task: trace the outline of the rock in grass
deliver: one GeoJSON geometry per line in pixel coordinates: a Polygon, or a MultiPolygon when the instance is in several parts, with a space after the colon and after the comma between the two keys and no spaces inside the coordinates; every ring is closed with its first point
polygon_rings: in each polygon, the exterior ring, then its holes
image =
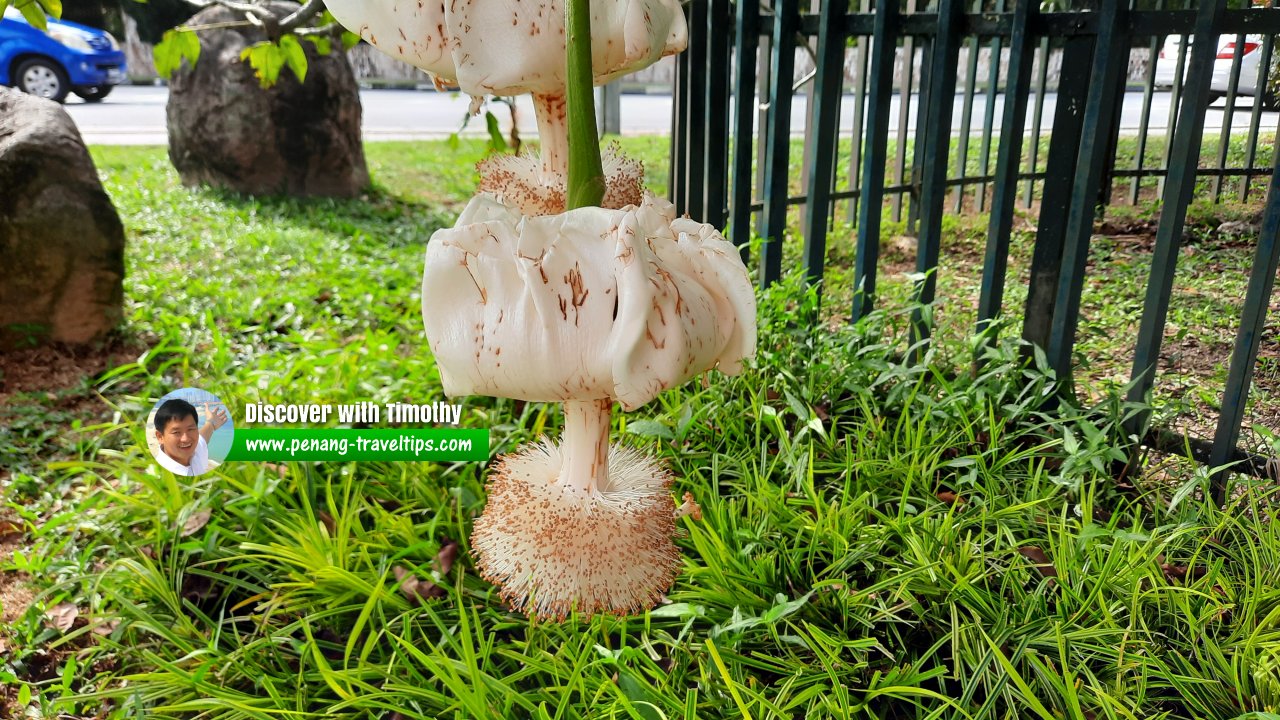
{"type": "Polygon", "coordinates": [[[122,317],[125,236],[119,216],[102,186],[95,167],[69,114],[58,104],[0,86],[0,274],[0,352],[55,341],[86,345],[102,338],[122,317]]]}
{"type": "MultiPolygon", "coordinates": [[[[319,54],[312,42],[302,42],[308,62],[304,83],[299,81],[288,67],[281,68],[276,84],[263,89],[248,62],[241,60],[241,52],[267,37],[256,27],[223,28],[198,31],[202,51],[193,69],[187,62],[171,76],[167,113],[170,158],[186,186],[206,185],[254,195],[273,195],[355,197],[368,186],[369,178],[361,141],[361,109],[357,83],[340,43],[333,42],[330,55],[319,54]]],[[[199,12],[187,24],[196,27],[244,20],[239,13],[216,5],[199,12]]],[[[268,7],[281,19],[298,7],[295,3],[273,2],[268,7]]]]}

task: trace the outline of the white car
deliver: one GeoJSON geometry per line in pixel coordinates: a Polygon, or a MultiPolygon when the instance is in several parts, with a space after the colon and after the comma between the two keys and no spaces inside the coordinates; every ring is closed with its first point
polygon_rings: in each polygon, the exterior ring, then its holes
{"type": "MultiPolygon", "coordinates": [[[[1262,49],[1264,37],[1260,35],[1246,35],[1241,60],[1237,94],[1256,97],[1261,96],[1262,104],[1269,109],[1276,109],[1280,104],[1274,92],[1268,90],[1265,78],[1268,73],[1260,73],[1262,49]]],[[[1232,65],[1239,36],[1225,35],[1218,38],[1217,52],[1213,67],[1212,100],[1216,100],[1228,94],[1232,65]]],[[[1166,41],[1158,56],[1154,77],[1155,87],[1170,87],[1174,85],[1178,58],[1183,39],[1181,35],[1171,35],[1166,41]]],[[[1280,56],[1280,43],[1276,43],[1272,53],[1272,65],[1280,56]]],[[[1183,83],[1190,58],[1190,47],[1188,47],[1183,70],[1183,83]]]]}

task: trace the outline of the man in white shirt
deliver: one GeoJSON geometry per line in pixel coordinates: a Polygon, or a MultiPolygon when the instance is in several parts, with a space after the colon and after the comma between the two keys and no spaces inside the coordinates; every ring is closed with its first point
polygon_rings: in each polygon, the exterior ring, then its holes
{"type": "Polygon", "coordinates": [[[204,426],[198,428],[198,415],[195,407],[185,400],[175,399],[166,400],[156,412],[154,419],[156,436],[161,452],[155,457],[161,466],[177,475],[184,476],[196,476],[208,471],[208,441],[212,434],[227,421],[226,411],[221,408],[213,408],[204,426]]]}

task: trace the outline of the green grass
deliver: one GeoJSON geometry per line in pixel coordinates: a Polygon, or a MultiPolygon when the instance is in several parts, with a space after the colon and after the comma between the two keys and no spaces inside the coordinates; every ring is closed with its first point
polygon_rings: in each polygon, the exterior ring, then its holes
{"type": "MultiPolygon", "coordinates": [[[[818,313],[815,296],[791,278],[761,296],[758,358],[740,378],[709,375],[616,420],[616,435],[661,457],[704,509],[702,521],[681,520],[683,569],[666,602],[643,616],[538,622],[510,613],[474,570],[466,540],[484,499],[481,463],[229,464],[191,483],[158,472],[145,447],[141,421],[154,400],[175,386],[197,385],[219,394],[235,412],[245,404],[441,399],[438,378],[422,333],[419,287],[424,242],[467,194],[480,144],[369,144],[375,191],[359,201],[252,200],[181,188],[161,149],[99,148],[93,154],[128,228],[126,334],[147,352],[70,392],[97,398],[106,412],[76,427],[49,431],[47,397],[18,398],[30,416],[14,443],[40,449],[13,469],[4,496],[26,530],[24,547],[2,567],[27,571],[42,595],[3,635],[8,649],[0,654],[0,715],[18,717],[28,704],[37,717],[256,718],[1266,718],[1280,711],[1280,539],[1273,487],[1241,484],[1240,506],[1223,513],[1204,499],[1206,471],[1116,486],[1109,465],[1122,456],[1124,405],[1104,391],[1093,408],[1048,413],[1053,381],[1008,339],[990,351],[984,373],[971,376],[967,334],[945,334],[919,365],[900,362],[910,305],[896,302],[855,327],[795,323],[818,313]],[[440,584],[447,596],[415,602],[397,590],[397,566],[440,584]],[[80,616],[66,633],[45,626],[43,613],[72,602],[80,616]],[[456,564],[440,575],[435,557],[451,541],[463,545],[456,564]]],[[[555,406],[478,397],[465,399],[464,425],[491,428],[497,454],[558,427],[555,406]]],[[[661,179],[662,140],[630,141],[661,179]]]]}

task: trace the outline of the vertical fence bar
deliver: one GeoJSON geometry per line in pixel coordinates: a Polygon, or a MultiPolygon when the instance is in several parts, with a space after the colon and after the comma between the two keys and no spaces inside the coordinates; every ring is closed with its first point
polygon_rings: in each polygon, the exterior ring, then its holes
{"type": "MultiPolygon", "coordinates": [[[[1280,260],[1280,175],[1273,173],[1242,311],[1242,316],[1232,355],[1220,412],[1208,463],[1210,468],[1219,468],[1227,463],[1238,441],[1257,355],[1265,329],[1266,314],[1280,260]]],[[[1219,469],[1212,477],[1212,496],[1219,506],[1225,502],[1227,471],[1219,469]]],[[[1273,167],[1280,167],[1280,151],[1273,157],[1273,167]]]]}
{"type": "Polygon", "coordinates": [[[971,36],[967,43],[968,56],[966,66],[965,81],[961,114],[961,125],[955,157],[957,176],[962,182],[953,189],[953,212],[958,213],[962,212],[967,185],[962,181],[968,177],[967,168],[970,135],[977,76],[979,42],[977,36],[971,36]]]}
{"type": "Polygon", "coordinates": [[[855,263],[854,290],[851,319],[855,322],[871,312],[874,304],[887,159],[887,149],[893,88],[894,53],[900,28],[898,0],[877,0],[873,31],[873,43],[869,82],[870,90],[869,110],[865,132],[866,160],[862,167],[855,263]]]}
{"type": "MultiPolygon", "coordinates": [[[[1261,113],[1267,91],[1262,88],[1256,88],[1250,119],[1249,133],[1247,142],[1245,166],[1249,171],[1243,176],[1239,198],[1241,202],[1247,202],[1250,194],[1250,186],[1254,173],[1254,167],[1259,137],[1261,113]]],[[[1275,36],[1271,35],[1264,36],[1259,64],[1259,68],[1267,68],[1271,67],[1275,36]]],[[[1276,0],[1272,0],[1269,7],[1276,8],[1276,0]]],[[[1266,82],[1260,77],[1259,82],[1266,82]]]]}
{"type": "Polygon", "coordinates": [[[755,93],[756,55],[759,43],[759,3],[739,0],[736,4],[735,60],[733,89],[734,95],[734,129],[732,171],[730,235],[731,242],[739,248],[744,263],[749,261],[751,233],[751,207],[755,179],[751,168],[755,152],[753,145],[756,113],[755,93]]]}
{"type": "MultiPolygon", "coordinates": [[[[851,146],[848,171],[850,189],[860,190],[860,170],[862,161],[864,117],[868,82],[867,75],[869,71],[869,56],[868,47],[872,38],[868,36],[858,37],[858,43],[855,62],[856,77],[850,142],[851,146]]],[[[847,215],[849,223],[856,227],[858,211],[858,203],[852,199],[848,204],[847,215]]],[[[871,7],[870,0],[860,0],[859,12],[865,14],[869,12],[871,7]]]]}
{"type": "Polygon", "coordinates": [[[804,236],[804,257],[809,282],[816,282],[822,278],[824,269],[826,238],[838,137],[839,107],[843,82],[844,39],[843,22],[848,0],[824,0],[820,11],[815,84],[811,93],[816,133],[809,146],[807,189],[808,200],[805,209],[804,236]]]}
{"type": "Polygon", "coordinates": [[[1093,39],[1085,36],[1074,36],[1064,43],[1062,67],[1047,159],[1037,231],[1030,272],[1030,279],[1024,315],[1023,339],[1043,349],[1048,348],[1055,305],[1072,190],[1072,180],[1075,176],[1086,100],[1091,77],[1091,60],[1093,39]]]}
{"type": "MultiPolygon", "coordinates": [[[[1136,152],[1133,168],[1137,173],[1130,182],[1129,202],[1132,206],[1138,203],[1143,178],[1141,172],[1144,168],[1155,82],[1155,73],[1160,47],[1159,36],[1153,36],[1150,41],[1148,66],[1144,75],[1144,92],[1137,139],[1136,152]]],[[[1164,10],[1165,0],[1157,0],[1156,10],[1164,10]]]]}
{"type": "MultiPolygon", "coordinates": [[[[951,118],[954,105],[956,77],[954,70],[958,60],[964,0],[939,0],[937,32],[933,39],[929,75],[927,103],[924,114],[924,143],[921,162],[920,223],[917,257],[917,270],[925,276],[916,286],[915,300],[922,305],[932,304],[935,296],[948,172],[947,161],[951,136],[951,118]]],[[[922,308],[917,306],[912,312],[913,341],[926,339],[931,332],[922,308]]]]}
{"type": "MultiPolygon", "coordinates": [[[[989,174],[990,154],[994,127],[997,93],[1002,55],[1002,38],[998,35],[990,42],[989,68],[981,145],[981,155],[979,161],[979,175],[985,177],[989,174]]],[[[983,181],[978,186],[976,198],[976,208],[979,213],[986,209],[987,182],[983,181]]],[[[1021,136],[1025,119],[1025,111],[1016,126],[1002,125],[1021,136]]],[[[1006,12],[1006,0],[998,0],[996,10],[999,14],[1006,12]]],[[[1015,154],[1015,172],[1020,154],[1021,142],[1015,154]]],[[[1006,92],[1005,102],[1010,103],[1010,97],[1006,92]]],[[[1022,100],[1025,110],[1026,100],[1025,96],[1022,100]]],[[[1007,73],[1005,82],[1009,83],[1007,73]]]]}
{"type": "MultiPolygon", "coordinates": [[[[1023,141],[1023,128],[1027,112],[1034,47],[1031,43],[1028,28],[1037,0],[1015,0],[1011,30],[1005,95],[998,148],[993,198],[978,309],[978,333],[984,336],[990,324],[1000,313],[1006,276],[1010,241],[1017,194],[1018,177],[1023,141]]],[[[995,89],[993,85],[989,90],[994,95],[995,89]]]]}
{"type": "MultiPolygon", "coordinates": [[[[763,141],[767,132],[769,113],[769,94],[772,81],[772,13],[767,24],[761,20],[761,33],[758,37],[757,61],[759,68],[756,84],[756,95],[759,100],[757,108],[756,125],[758,129],[755,152],[755,198],[764,198],[765,177],[767,166],[767,142],[763,141]]],[[[756,234],[761,237],[765,234],[764,211],[756,214],[756,234]]]]}
{"type": "Polygon", "coordinates": [[[1128,35],[1124,31],[1127,16],[1120,0],[1102,0],[1092,64],[1094,80],[1090,85],[1084,114],[1078,163],[1071,188],[1062,265],[1047,354],[1048,361],[1059,379],[1069,378],[1072,367],[1072,356],[1087,265],[1087,259],[1100,189],[1112,158],[1108,157],[1117,128],[1116,104],[1123,101],[1124,82],[1128,66],[1128,35]]]}
{"type": "MultiPolygon", "coordinates": [[[[906,168],[907,152],[906,146],[909,132],[910,106],[915,65],[914,60],[917,41],[913,36],[906,36],[903,43],[903,60],[902,71],[899,87],[899,114],[897,128],[894,176],[894,185],[902,186],[907,180],[906,168]]],[[[893,222],[902,221],[902,212],[904,200],[904,192],[898,191],[893,194],[891,207],[893,222]]],[[[917,8],[917,0],[907,0],[907,13],[915,13],[917,8]]]]}
{"type": "MultiPolygon", "coordinates": [[[[1223,120],[1217,157],[1217,173],[1213,178],[1211,184],[1211,193],[1214,204],[1220,201],[1224,177],[1222,173],[1226,167],[1234,117],[1234,107],[1238,89],[1240,71],[1246,35],[1240,33],[1235,40],[1227,92],[1223,120]]],[[[1259,82],[1265,82],[1266,73],[1260,66],[1258,74],[1259,82]]]]}
{"type": "Polygon", "coordinates": [[[765,160],[764,197],[764,226],[760,279],[762,287],[767,287],[781,278],[782,247],[786,226],[789,166],[790,119],[794,70],[795,38],[799,23],[798,0],[775,0],[772,48],[772,72],[770,86],[765,160]]]}
{"type": "MultiPolygon", "coordinates": [[[[1036,98],[1034,106],[1031,133],[1032,144],[1028,160],[1028,174],[1033,175],[1038,171],[1038,159],[1041,140],[1043,111],[1047,84],[1047,74],[1051,51],[1050,39],[1046,37],[1041,39],[1039,53],[1040,61],[1036,84],[1036,98]]],[[[1024,193],[1024,205],[1027,209],[1033,206],[1035,182],[1034,178],[1027,178],[1024,193]]],[[[1060,95],[1062,83],[1060,78],[1059,85],[1060,95]]]]}
{"type": "Polygon", "coordinates": [[[1173,139],[1176,134],[1179,112],[1182,102],[1188,46],[1191,36],[1183,35],[1179,44],[1178,55],[1175,65],[1174,80],[1170,96],[1170,106],[1166,125],[1165,146],[1162,161],[1162,168],[1164,172],[1159,178],[1157,185],[1158,194],[1163,196],[1165,191],[1165,185],[1173,158],[1173,139]]]}
{"type": "MultiPolygon", "coordinates": [[[[1186,92],[1172,145],[1174,157],[1180,160],[1169,167],[1135,352],[1128,398],[1132,402],[1145,403],[1154,382],[1173,285],[1179,248],[1188,206],[1194,193],[1205,116],[1209,99],[1218,30],[1227,0],[1217,0],[1202,3],[1197,14],[1186,92]]],[[[1141,436],[1149,414],[1144,412],[1132,416],[1126,426],[1129,433],[1141,436]]]]}
{"type": "Polygon", "coordinates": [[[689,48],[684,54],[688,56],[689,65],[687,91],[685,166],[687,177],[684,187],[685,195],[685,211],[695,218],[701,218],[705,215],[703,188],[707,181],[705,161],[707,151],[706,118],[711,109],[707,104],[706,90],[708,73],[706,36],[707,32],[708,0],[690,0],[688,25],[690,36],[689,48]]]}
{"type": "MultiPolygon", "coordinates": [[[[933,66],[934,38],[926,36],[920,39],[922,61],[919,74],[919,89],[917,96],[916,128],[912,135],[912,144],[909,190],[907,196],[910,201],[907,211],[907,232],[911,235],[918,235],[921,210],[920,193],[924,168],[924,157],[925,143],[918,140],[924,130],[921,124],[925,117],[925,110],[930,96],[931,76],[933,66]]],[[[950,79],[953,95],[956,83],[954,68],[950,68],[948,73],[954,76],[950,79]]],[[[945,151],[941,161],[947,162],[948,155],[945,151]]],[[[958,63],[958,56],[953,64],[958,63]]],[[[905,143],[904,139],[898,141],[905,143]]]]}
{"type": "MultiPolygon", "coordinates": [[[[816,119],[813,87],[813,81],[816,76],[816,59],[813,73],[805,73],[798,78],[804,81],[793,83],[793,106],[800,101],[804,106],[799,175],[802,184],[809,175],[810,146],[814,137],[816,119]]],[[[797,39],[797,49],[804,48],[805,52],[801,57],[815,58],[816,51],[807,34],[802,32],[797,39]]],[[[805,14],[815,14],[819,9],[820,0],[801,0],[801,8],[797,10],[803,23],[805,14]]],[[[801,214],[808,201],[807,197],[801,197],[799,207],[801,214]]]]}
{"type": "Polygon", "coordinates": [[[703,213],[700,220],[722,230],[727,218],[725,183],[728,173],[729,84],[727,71],[731,56],[726,29],[732,22],[732,10],[729,0],[709,0],[706,32],[709,61],[707,67],[706,122],[703,135],[705,142],[703,193],[703,213]]]}
{"type": "Polygon", "coordinates": [[[685,189],[687,181],[686,164],[688,81],[689,67],[687,53],[681,53],[675,57],[675,71],[673,81],[672,124],[671,157],[668,190],[669,199],[674,204],[677,215],[685,212],[685,189]]]}

